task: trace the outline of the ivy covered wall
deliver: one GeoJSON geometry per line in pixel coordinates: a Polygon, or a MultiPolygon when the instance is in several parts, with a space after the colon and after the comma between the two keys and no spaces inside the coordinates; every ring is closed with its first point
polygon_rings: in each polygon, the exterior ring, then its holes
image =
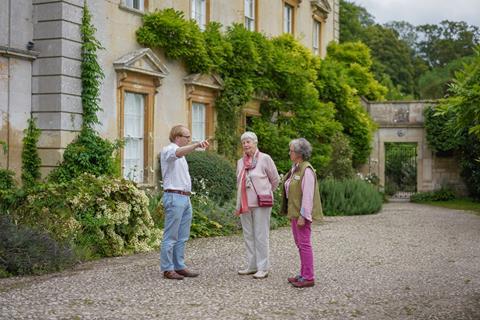
{"type": "Polygon", "coordinates": [[[237,24],[227,27],[224,33],[219,23],[213,22],[208,24],[206,30],[202,32],[194,21],[186,20],[182,12],[170,8],[144,15],[143,24],[137,31],[137,40],[141,45],[162,50],[168,58],[182,60],[190,73],[215,73],[221,75],[225,86],[215,103],[217,118],[216,139],[218,143],[218,152],[233,160],[237,158],[242,110],[246,103],[255,97],[262,101],[260,117],[254,119],[249,129],[257,133],[261,150],[271,155],[282,172],[289,168],[288,143],[292,138],[305,137],[313,144],[312,163],[321,175],[328,175],[327,168],[332,159],[332,139],[339,134],[345,135],[352,152],[352,164],[356,166],[365,162],[370,152],[370,142],[375,125],[360,104],[360,95],[377,100],[382,99],[387,89],[375,81],[370,69],[372,64],[368,48],[360,43],[341,45],[333,43],[329,46],[327,58],[322,60],[290,35],[284,35],[270,39],[260,33],[248,31],[241,25],[237,24]]]}

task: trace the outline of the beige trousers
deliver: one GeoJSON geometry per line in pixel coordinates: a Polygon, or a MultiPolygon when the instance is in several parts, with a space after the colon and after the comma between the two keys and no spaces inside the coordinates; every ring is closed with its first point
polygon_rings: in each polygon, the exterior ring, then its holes
{"type": "Polygon", "coordinates": [[[270,219],[272,208],[270,207],[258,207],[254,208],[250,208],[250,213],[244,213],[240,215],[247,258],[247,268],[250,270],[259,270],[268,271],[270,267],[269,260],[269,241],[270,219]]]}

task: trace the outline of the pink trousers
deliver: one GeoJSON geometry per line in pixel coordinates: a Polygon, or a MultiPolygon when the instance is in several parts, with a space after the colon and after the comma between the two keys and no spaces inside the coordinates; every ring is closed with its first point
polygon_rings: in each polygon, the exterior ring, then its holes
{"type": "Polygon", "coordinates": [[[311,222],[306,220],[304,226],[300,227],[297,226],[297,219],[291,219],[291,227],[294,240],[299,252],[301,265],[300,274],[305,280],[314,280],[315,276],[314,274],[313,257],[313,252],[311,242],[311,222]]]}

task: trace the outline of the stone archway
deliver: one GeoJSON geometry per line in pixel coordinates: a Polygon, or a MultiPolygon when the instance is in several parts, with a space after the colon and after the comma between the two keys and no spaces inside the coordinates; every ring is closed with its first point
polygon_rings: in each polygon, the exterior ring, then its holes
{"type": "Polygon", "coordinates": [[[453,156],[447,157],[441,157],[436,155],[429,147],[426,138],[423,113],[424,108],[438,102],[434,101],[407,101],[371,102],[363,100],[364,106],[378,126],[378,130],[375,132],[372,144],[372,151],[367,164],[361,168],[361,172],[365,175],[373,173],[378,176],[380,185],[385,187],[385,143],[413,143],[417,144],[417,184],[416,190],[419,192],[431,191],[447,185],[458,190],[464,191],[465,187],[460,175],[460,171],[457,158],[453,156]]]}

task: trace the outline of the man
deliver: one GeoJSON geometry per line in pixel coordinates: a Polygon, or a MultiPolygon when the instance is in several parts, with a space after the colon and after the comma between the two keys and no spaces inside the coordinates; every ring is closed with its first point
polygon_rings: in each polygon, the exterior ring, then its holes
{"type": "Polygon", "coordinates": [[[161,270],[165,279],[183,280],[186,277],[195,277],[200,274],[188,270],[185,265],[184,260],[184,253],[186,241],[189,239],[192,216],[192,208],[189,196],[191,193],[191,179],[189,173],[188,166],[185,156],[198,148],[207,148],[209,144],[208,140],[195,143],[189,144],[191,136],[190,131],[184,125],[177,125],[172,128],[169,136],[170,144],[163,148],[161,155],[161,166],[164,192],[163,199],[162,198],[165,211],[165,217],[164,230],[160,256],[161,262],[161,270]]]}

